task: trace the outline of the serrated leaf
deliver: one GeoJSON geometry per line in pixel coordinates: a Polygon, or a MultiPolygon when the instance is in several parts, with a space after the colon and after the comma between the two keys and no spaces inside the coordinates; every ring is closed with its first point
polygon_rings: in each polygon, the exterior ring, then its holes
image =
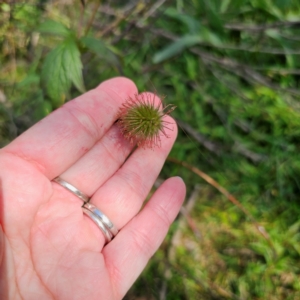
{"type": "Polygon", "coordinates": [[[82,74],[82,68],[83,68],[80,55],[80,52],[74,40],[73,39],[69,39],[64,43],[66,44],[64,54],[64,61],[63,66],[71,81],[77,88],[81,93],[85,92],[85,89],[82,74]]]}
{"type": "Polygon", "coordinates": [[[38,26],[37,31],[42,32],[40,33],[45,33],[62,36],[65,37],[69,36],[71,33],[71,31],[66,27],[62,24],[58,22],[51,20],[47,20],[38,26]]]}
{"type": "Polygon", "coordinates": [[[190,47],[199,43],[203,41],[203,39],[198,35],[188,35],[181,38],[180,38],[162,50],[156,53],[153,58],[153,62],[155,63],[159,63],[176,55],[183,51],[186,48],[190,47]]]}
{"type": "Polygon", "coordinates": [[[65,99],[66,95],[70,88],[72,83],[77,87],[79,91],[84,92],[84,87],[82,75],[82,65],[80,57],[80,53],[74,40],[72,39],[67,39],[62,43],[55,48],[46,56],[42,69],[42,79],[46,86],[47,93],[52,100],[62,103],[65,99]]]}
{"type": "Polygon", "coordinates": [[[112,63],[117,64],[119,63],[118,57],[113,53],[108,45],[106,45],[106,43],[99,39],[95,38],[91,36],[86,36],[81,39],[81,41],[85,47],[91,51],[92,52],[98,55],[102,58],[104,58],[108,61],[112,63]]]}
{"type": "Polygon", "coordinates": [[[60,102],[65,99],[65,96],[70,87],[71,83],[67,76],[67,75],[63,67],[63,54],[65,46],[61,44],[48,53],[43,64],[42,69],[42,79],[45,84],[47,93],[49,97],[56,101],[60,102]]]}

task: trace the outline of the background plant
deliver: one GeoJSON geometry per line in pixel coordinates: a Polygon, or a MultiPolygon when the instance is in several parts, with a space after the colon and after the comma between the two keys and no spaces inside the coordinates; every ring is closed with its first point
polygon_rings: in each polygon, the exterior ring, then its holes
{"type": "Polygon", "coordinates": [[[257,0],[125,1],[90,1],[68,0],[63,1],[31,0],[26,1],[10,1],[0,4],[0,146],[4,145],[34,123],[68,100],[112,76],[123,75],[133,79],[141,91],[154,89],[168,97],[164,101],[178,106],[173,114],[179,125],[188,133],[189,137],[181,131],[170,156],[199,169],[213,178],[236,198],[249,213],[244,213],[213,187],[182,166],[168,161],[161,175],[161,179],[171,175],[181,175],[189,185],[186,204],[164,243],[146,270],[128,294],[127,299],[238,299],[300,299],[299,191],[300,187],[299,130],[300,126],[299,109],[299,45],[300,3],[295,0],[257,0]],[[268,238],[263,237],[254,224],[253,219],[266,229],[268,238]]]}

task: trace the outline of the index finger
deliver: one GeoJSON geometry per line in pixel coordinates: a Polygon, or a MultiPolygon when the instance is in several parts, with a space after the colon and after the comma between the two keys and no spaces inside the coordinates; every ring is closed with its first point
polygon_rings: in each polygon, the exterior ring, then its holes
{"type": "Polygon", "coordinates": [[[75,162],[93,146],[104,134],[116,120],[117,113],[120,106],[127,98],[137,93],[137,89],[134,83],[126,78],[118,77],[105,81],[96,88],[67,103],[36,124],[17,138],[7,146],[0,150],[0,152],[9,153],[20,157],[30,162],[50,179],[54,178],[60,174],[75,162]]]}

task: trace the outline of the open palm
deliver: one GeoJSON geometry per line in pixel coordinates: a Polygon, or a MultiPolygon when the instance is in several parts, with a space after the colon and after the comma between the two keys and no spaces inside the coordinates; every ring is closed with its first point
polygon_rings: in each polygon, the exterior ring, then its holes
{"type": "Polygon", "coordinates": [[[153,150],[137,148],[132,154],[133,146],[123,138],[115,124],[118,109],[124,100],[138,92],[135,85],[127,78],[114,78],[103,83],[95,89],[69,102],[38,123],[0,151],[0,299],[122,299],[160,244],[167,232],[169,226],[176,216],[184,198],[185,188],[181,178],[172,178],[164,182],[141,211],[143,203],[161,169],[176,137],[176,125],[170,134],[170,138],[162,137],[162,146],[153,150]],[[95,205],[109,217],[120,231],[113,241],[106,245],[103,234],[95,224],[82,212],[80,199],[53,181],[56,176],[60,176],[83,192],[92,196],[90,202],[95,205]]]}

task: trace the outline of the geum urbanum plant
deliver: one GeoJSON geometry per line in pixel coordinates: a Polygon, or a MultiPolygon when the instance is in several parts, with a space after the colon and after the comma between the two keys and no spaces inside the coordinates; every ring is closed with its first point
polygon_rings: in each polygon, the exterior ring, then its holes
{"type": "Polygon", "coordinates": [[[118,118],[118,124],[124,137],[132,143],[134,143],[143,148],[153,148],[157,146],[160,147],[161,143],[161,134],[167,137],[166,129],[173,130],[167,126],[172,124],[164,119],[168,115],[177,107],[172,105],[163,106],[162,102],[156,101],[156,95],[151,93],[142,93],[126,100],[119,109],[118,118]]]}

